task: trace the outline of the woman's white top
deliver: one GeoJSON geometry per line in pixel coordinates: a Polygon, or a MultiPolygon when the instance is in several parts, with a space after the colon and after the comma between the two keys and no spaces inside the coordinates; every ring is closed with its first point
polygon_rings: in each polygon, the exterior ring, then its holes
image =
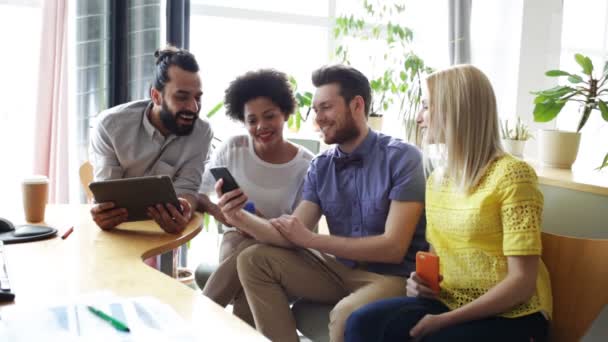
{"type": "Polygon", "coordinates": [[[274,218],[286,214],[291,214],[298,204],[300,200],[303,183],[310,163],[314,156],[310,151],[297,144],[298,151],[294,158],[284,164],[274,164],[263,161],[254,151],[253,142],[249,135],[238,135],[230,138],[215,150],[206,166],[200,190],[203,193],[214,193],[215,180],[209,169],[213,167],[226,166],[238,184],[258,211],[267,218],[274,218]]]}

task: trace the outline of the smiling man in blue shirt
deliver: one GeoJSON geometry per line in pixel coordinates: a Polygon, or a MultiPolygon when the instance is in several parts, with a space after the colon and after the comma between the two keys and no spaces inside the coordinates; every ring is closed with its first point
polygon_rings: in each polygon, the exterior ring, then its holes
{"type": "MultiPolygon", "coordinates": [[[[330,315],[329,331],[331,341],[342,341],[345,322],[351,312],[366,304],[379,299],[405,295],[405,277],[415,269],[415,253],[428,247],[425,241],[424,198],[425,182],[420,151],[416,147],[372,130],[366,125],[372,95],[368,79],[356,69],[347,66],[335,65],[321,68],[313,73],[313,83],[317,88],[313,103],[317,121],[326,143],[337,145],[313,159],[305,180],[301,202],[293,214],[267,220],[254,216],[241,209],[248,199],[239,189],[223,194],[218,203],[229,222],[266,244],[253,245],[240,254],[237,265],[239,276],[253,314],[257,329],[273,341],[298,341],[294,319],[289,308],[289,298],[301,298],[327,303],[337,303],[330,315]],[[322,215],[327,219],[330,235],[317,234],[312,231],[322,215]]],[[[221,181],[215,187],[220,192],[221,181]]]]}

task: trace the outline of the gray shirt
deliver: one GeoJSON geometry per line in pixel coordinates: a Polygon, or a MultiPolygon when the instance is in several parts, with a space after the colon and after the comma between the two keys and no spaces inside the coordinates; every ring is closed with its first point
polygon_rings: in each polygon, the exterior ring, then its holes
{"type": "Polygon", "coordinates": [[[169,135],[165,137],[152,125],[146,114],[152,108],[151,100],[143,100],[128,103],[105,110],[101,114],[97,125],[93,131],[91,139],[90,160],[93,165],[95,181],[157,175],[167,175],[172,178],[175,189],[178,194],[197,194],[201,181],[205,163],[208,157],[209,147],[213,137],[213,133],[208,122],[201,119],[197,121],[191,134],[186,136],[169,135]]]}

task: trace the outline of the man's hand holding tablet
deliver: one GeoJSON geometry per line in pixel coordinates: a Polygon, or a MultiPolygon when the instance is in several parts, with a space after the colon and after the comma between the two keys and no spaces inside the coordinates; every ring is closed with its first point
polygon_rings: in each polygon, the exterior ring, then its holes
{"type": "Polygon", "coordinates": [[[178,198],[181,208],[181,214],[175,206],[170,203],[164,205],[160,204],[148,208],[148,215],[157,222],[164,231],[168,233],[181,233],[187,225],[192,217],[192,209],[190,204],[185,198],[178,198]]]}
{"type": "Polygon", "coordinates": [[[93,219],[96,223],[102,230],[106,230],[111,229],[122,223],[127,221],[128,215],[127,209],[123,208],[116,208],[114,202],[103,202],[94,204],[90,211],[93,219]]]}
{"type": "Polygon", "coordinates": [[[93,219],[100,228],[104,230],[111,229],[124,222],[149,219],[153,219],[165,231],[169,233],[181,233],[192,217],[193,210],[188,200],[176,197],[171,180],[168,176],[153,176],[94,182],[89,185],[97,203],[92,207],[91,212],[93,219]]]}

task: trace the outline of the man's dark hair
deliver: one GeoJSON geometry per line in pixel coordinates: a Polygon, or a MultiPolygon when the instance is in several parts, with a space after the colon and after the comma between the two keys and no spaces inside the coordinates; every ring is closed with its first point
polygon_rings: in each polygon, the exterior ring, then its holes
{"type": "Polygon", "coordinates": [[[265,97],[269,99],[280,108],[286,118],[294,112],[296,104],[292,87],[286,74],[282,72],[272,69],[262,69],[255,71],[250,71],[232,81],[229,86],[225,91],[224,104],[225,102],[226,115],[235,120],[244,122],[244,106],[246,102],[259,97],[265,97]]]}
{"type": "Polygon", "coordinates": [[[371,102],[371,89],[369,81],[365,75],[356,69],[352,67],[344,65],[331,65],[327,66],[324,66],[314,71],[312,75],[312,79],[313,85],[317,88],[327,84],[337,83],[340,87],[340,94],[348,105],[355,96],[361,96],[364,101],[366,118],[369,114],[371,102]]]}
{"type": "Polygon", "coordinates": [[[154,83],[154,88],[159,91],[163,91],[166,83],[170,81],[168,73],[169,68],[174,65],[186,71],[193,72],[198,72],[199,68],[198,64],[193,54],[184,49],[179,49],[173,46],[169,45],[165,48],[156,50],[154,55],[156,58],[156,63],[154,83]]]}

